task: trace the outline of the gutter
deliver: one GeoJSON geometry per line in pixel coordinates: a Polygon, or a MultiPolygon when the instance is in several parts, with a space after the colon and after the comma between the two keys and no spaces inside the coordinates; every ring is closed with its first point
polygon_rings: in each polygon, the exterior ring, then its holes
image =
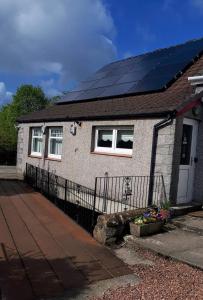
{"type": "Polygon", "coordinates": [[[168,126],[171,125],[175,116],[175,111],[171,113],[165,119],[155,124],[153,130],[152,148],[151,155],[150,174],[149,188],[148,197],[148,204],[149,206],[152,205],[153,201],[153,195],[154,183],[154,179],[156,160],[157,148],[158,136],[159,130],[168,126]]]}
{"type": "Polygon", "coordinates": [[[188,81],[192,84],[190,85],[194,85],[195,86],[203,83],[203,77],[201,74],[200,76],[196,76],[188,77],[188,81]]]}
{"type": "Polygon", "coordinates": [[[127,113],[123,115],[122,114],[112,115],[107,115],[93,116],[77,117],[79,116],[71,117],[51,118],[43,118],[43,117],[36,119],[32,118],[28,119],[22,119],[19,118],[15,121],[20,124],[23,123],[32,123],[51,122],[70,122],[78,120],[79,121],[89,121],[108,120],[125,120],[137,118],[159,118],[167,116],[172,111],[160,111],[162,112],[140,113],[135,113],[127,114],[127,113]]]}

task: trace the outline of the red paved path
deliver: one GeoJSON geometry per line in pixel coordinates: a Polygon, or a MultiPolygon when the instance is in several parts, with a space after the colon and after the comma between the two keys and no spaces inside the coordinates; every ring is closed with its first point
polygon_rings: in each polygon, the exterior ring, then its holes
{"type": "Polygon", "coordinates": [[[7,300],[24,300],[37,299],[41,297],[50,297],[63,295],[64,291],[71,288],[82,288],[93,282],[131,273],[127,266],[117,258],[106,248],[100,245],[84,230],[51,203],[43,196],[22,182],[18,181],[0,181],[0,287],[7,300]]]}

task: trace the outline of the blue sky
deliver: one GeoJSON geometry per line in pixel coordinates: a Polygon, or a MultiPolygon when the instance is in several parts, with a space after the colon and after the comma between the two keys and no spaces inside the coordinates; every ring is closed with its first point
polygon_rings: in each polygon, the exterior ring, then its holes
{"type": "Polygon", "coordinates": [[[13,0],[0,1],[0,20],[1,28],[0,41],[1,45],[0,66],[0,105],[9,102],[17,87],[24,83],[29,83],[42,86],[48,96],[56,95],[71,88],[80,80],[84,79],[101,66],[114,60],[123,58],[160,48],[181,43],[190,39],[203,37],[203,0],[120,0],[24,0],[13,2],[13,0]]]}

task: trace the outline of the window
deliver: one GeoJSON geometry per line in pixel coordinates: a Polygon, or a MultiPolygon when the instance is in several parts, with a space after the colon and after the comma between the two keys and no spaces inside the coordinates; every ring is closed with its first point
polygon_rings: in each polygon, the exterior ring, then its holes
{"type": "Polygon", "coordinates": [[[31,155],[38,156],[42,156],[42,151],[43,139],[43,135],[42,128],[40,127],[33,127],[31,130],[32,137],[31,144],[31,155]]]}
{"type": "Polygon", "coordinates": [[[96,126],[95,131],[95,146],[94,148],[95,152],[111,153],[120,154],[126,154],[130,155],[132,154],[133,144],[133,138],[134,132],[132,127],[103,127],[97,128],[96,126]]]}
{"type": "Polygon", "coordinates": [[[190,163],[191,146],[192,138],[192,129],[193,129],[191,125],[188,125],[184,124],[183,127],[182,143],[181,150],[181,159],[180,164],[183,165],[189,165],[190,163]]]}
{"type": "Polygon", "coordinates": [[[48,149],[48,157],[51,158],[61,159],[62,151],[63,132],[63,131],[62,127],[51,127],[50,129],[49,127],[49,132],[48,149]]]}

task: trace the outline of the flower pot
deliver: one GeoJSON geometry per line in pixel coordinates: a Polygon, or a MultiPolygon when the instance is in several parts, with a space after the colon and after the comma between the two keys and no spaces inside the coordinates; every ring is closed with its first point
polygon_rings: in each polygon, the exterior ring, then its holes
{"type": "Polygon", "coordinates": [[[156,233],[160,232],[163,226],[163,222],[161,221],[158,222],[145,224],[139,225],[132,222],[130,222],[130,233],[134,236],[138,237],[147,236],[156,233]]]}

